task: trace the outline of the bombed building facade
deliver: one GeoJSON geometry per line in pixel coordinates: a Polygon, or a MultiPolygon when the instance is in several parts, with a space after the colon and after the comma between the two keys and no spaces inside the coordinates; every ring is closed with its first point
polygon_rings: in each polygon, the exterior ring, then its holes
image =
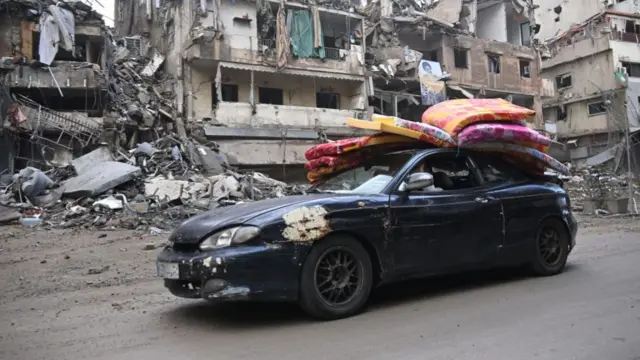
{"type": "Polygon", "coordinates": [[[608,163],[612,170],[619,171],[627,168],[626,164],[630,163],[633,172],[640,172],[636,159],[640,153],[638,132],[640,128],[640,55],[638,48],[640,29],[640,8],[637,1],[612,1],[607,2],[597,1],[568,1],[560,5],[552,1],[539,1],[540,7],[536,10],[537,16],[544,24],[536,36],[540,42],[544,59],[541,69],[541,76],[552,82],[555,89],[555,96],[546,98],[543,105],[543,115],[546,128],[556,136],[557,140],[565,144],[570,160],[577,166],[588,166],[608,163]],[[630,150],[627,157],[627,137],[630,150]]]}
{"type": "Polygon", "coordinates": [[[83,2],[72,2],[60,5],[48,5],[43,1],[0,1],[0,90],[3,125],[0,140],[0,170],[10,173],[25,166],[43,166],[49,162],[66,163],[76,154],[100,140],[106,98],[104,70],[107,65],[106,36],[103,18],[83,2]]]}
{"type": "MultiPolygon", "coordinates": [[[[404,1],[383,0],[374,2],[346,1],[307,3],[275,0],[253,1],[240,0],[188,1],[117,1],[115,8],[115,35],[161,63],[165,71],[176,76],[176,109],[187,125],[196,123],[206,135],[241,164],[260,165],[303,164],[304,151],[320,137],[337,138],[354,135],[353,129],[345,128],[344,121],[347,117],[370,118],[372,112],[393,115],[416,121],[427,107],[448,98],[473,97],[501,97],[528,108],[541,110],[539,56],[532,45],[533,5],[523,0],[493,1],[478,0],[404,1]]],[[[543,123],[539,116],[531,126],[541,130],[543,123]]]]}

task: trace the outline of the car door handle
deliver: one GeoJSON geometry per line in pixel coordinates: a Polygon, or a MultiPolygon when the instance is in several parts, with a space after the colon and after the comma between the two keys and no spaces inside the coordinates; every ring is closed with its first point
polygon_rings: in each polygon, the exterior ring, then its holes
{"type": "Polygon", "coordinates": [[[489,199],[488,198],[478,197],[475,200],[476,202],[484,204],[489,202],[489,199]]]}

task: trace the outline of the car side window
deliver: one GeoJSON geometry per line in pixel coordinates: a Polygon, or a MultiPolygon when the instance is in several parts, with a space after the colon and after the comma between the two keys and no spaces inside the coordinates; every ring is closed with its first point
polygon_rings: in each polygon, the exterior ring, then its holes
{"type": "Polygon", "coordinates": [[[474,172],[471,171],[469,160],[467,156],[461,154],[449,153],[429,155],[413,168],[408,175],[420,172],[430,173],[433,177],[434,181],[434,185],[419,192],[424,193],[461,190],[475,187],[481,185],[481,179],[477,179],[474,172]]]}
{"type": "Polygon", "coordinates": [[[518,171],[501,160],[494,157],[486,156],[474,157],[474,160],[481,174],[485,183],[490,184],[495,184],[515,180],[519,180],[523,178],[523,175],[518,172],[518,171]]]}

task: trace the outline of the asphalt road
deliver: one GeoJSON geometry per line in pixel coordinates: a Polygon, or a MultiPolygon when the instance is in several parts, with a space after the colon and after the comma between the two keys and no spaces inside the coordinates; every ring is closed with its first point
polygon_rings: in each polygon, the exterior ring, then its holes
{"type": "Polygon", "coordinates": [[[551,278],[527,278],[516,272],[496,272],[448,277],[393,286],[378,290],[366,312],[354,318],[332,322],[312,322],[294,306],[256,304],[250,305],[212,306],[203,302],[178,300],[166,294],[159,281],[147,279],[122,285],[67,291],[4,302],[0,310],[0,359],[47,359],[158,359],[248,359],[310,360],[323,359],[519,359],[566,359],[623,360],[640,359],[640,235],[637,217],[632,224],[602,224],[581,229],[577,247],[571,257],[565,273],[551,278]]]}

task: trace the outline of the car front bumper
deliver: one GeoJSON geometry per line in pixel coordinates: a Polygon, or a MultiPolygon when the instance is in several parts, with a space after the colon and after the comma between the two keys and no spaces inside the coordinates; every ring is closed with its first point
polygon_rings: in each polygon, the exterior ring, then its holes
{"type": "Polygon", "coordinates": [[[301,263],[294,246],[278,245],[262,245],[256,246],[231,247],[204,252],[179,252],[167,247],[157,256],[157,275],[164,278],[165,286],[176,296],[187,298],[201,298],[209,300],[226,301],[252,300],[283,301],[296,300],[298,292],[298,282],[301,263]]]}

